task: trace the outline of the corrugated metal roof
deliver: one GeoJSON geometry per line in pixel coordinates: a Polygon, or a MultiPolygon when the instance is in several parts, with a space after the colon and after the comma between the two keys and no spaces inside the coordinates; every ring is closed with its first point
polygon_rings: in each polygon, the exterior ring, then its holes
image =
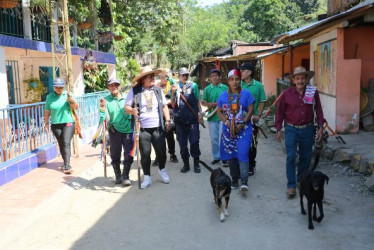
{"type": "MultiPolygon", "coordinates": [[[[297,35],[301,35],[306,32],[322,26],[325,24],[328,24],[348,16],[358,11],[368,9],[373,7],[374,1],[374,0],[367,0],[362,2],[348,10],[339,14],[332,16],[320,21],[313,23],[307,25],[279,35],[274,38],[272,42],[275,43],[283,43],[287,39],[286,43],[287,42],[292,41],[292,37],[294,37],[297,35]]],[[[296,40],[301,38],[297,38],[293,40],[296,40]]]]}

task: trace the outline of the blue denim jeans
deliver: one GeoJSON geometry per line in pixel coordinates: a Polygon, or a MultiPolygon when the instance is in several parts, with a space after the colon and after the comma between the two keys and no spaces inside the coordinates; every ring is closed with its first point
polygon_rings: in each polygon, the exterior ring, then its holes
{"type": "Polygon", "coordinates": [[[220,160],[220,139],[222,131],[221,121],[216,121],[218,122],[213,121],[209,121],[208,124],[210,136],[212,153],[214,159],[220,160]]]}
{"type": "Polygon", "coordinates": [[[301,174],[309,168],[311,162],[313,141],[314,130],[314,126],[309,126],[305,128],[301,129],[286,125],[285,128],[285,141],[287,158],[286,162],[287,186],[289,188],[296,188],[296,182],[299,182],[301,174]],[[298,151],[299,158],[297,172],[297,177],[296,174],[296,157],[298,151]]]}

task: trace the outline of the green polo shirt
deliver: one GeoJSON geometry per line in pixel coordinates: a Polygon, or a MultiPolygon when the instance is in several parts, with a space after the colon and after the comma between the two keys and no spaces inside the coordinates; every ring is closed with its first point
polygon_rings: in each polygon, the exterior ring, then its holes
{"type": "MultiPolygon", "coordinates": [[[[110,124],[112,124],[116,130],[122,133],[132,133],[133,131],[132,127],[131,126],[131,115],[127,114],[124,109],[126,100],[126,96],[122,94],[120,99],[118,99],[112,95],[109,95],[104,98],[106,101],[106,109],[108,112],[110,119],[108,123],[108,129],[110,124]]],[[[100,110],[100,118],[105,119],[106,113],[105,111],[100,110]]]]}
{"type": "Polygon", "coordinates": [[[51,124],[55,124],[70,123],[74,122],[70,108],[70,104],[67,102],[68,94],[67,96],[67,91],[63,91],[61,95],[57,95],[54,91],[47,96],[45,104],[45,110],[51,111],[50,112],[50,116],[51,124]]]}
{"type": "MultiPolygon", "coordinates": [[[[216,86],[212,83],[206,87],[205,88],[203,92],[203,95],[202,100],[206,102],[217,102],[218,97],[224,92],[228,90],[228,87],[225,85],[221,83],[220,83],[216,86]]],[[[212,116],[213,117],[208,118],[208,121],[212,121],[216,122],[221,120],[220,119],[217,113],[212,116]]]]}
{"type": "Polygon", "coordinates": [[[258,115],[258,109],[259,103],[266,101],[266,96],[263,85],[261,82],[254,80],[256,79],[251,79],[253,80],[248,84],[246,82],[242,81],[241,84],[242,89],[245,89],[249,91],[253,96],[255,100],[254,109],[254,115],[258,115]]]}

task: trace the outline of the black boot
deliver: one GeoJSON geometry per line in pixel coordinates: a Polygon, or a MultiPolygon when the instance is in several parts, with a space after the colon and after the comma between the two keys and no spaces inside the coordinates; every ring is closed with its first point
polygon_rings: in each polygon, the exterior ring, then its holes
{"type": "Polygon", "coordinates": [[[190,170],[189,159],[190,158],[183,158],[183,162],[184,164],[181,170],[182,173],[185,173],[189,171],[190,170]]]}
{"type": "Polygon", "coordinates": [[[125,186],[129,186],[131,185],[131,181],[129,179],[129,174],[131,166],[124,166],[122,174],[122,185],[125,186]]]}
{"type": "Polygon", "coordinates": [[[194,172],[196,173],[200,173],[201,171],[199,163],[199,158],[194,158],[194,172]]]}
{"type": "Polygon", "coordinates": [[[115,175],[115,184],[120,184],[122,183],[121,176],[120,164],[116,165],[118,164],[112,164],[115,175]]]}

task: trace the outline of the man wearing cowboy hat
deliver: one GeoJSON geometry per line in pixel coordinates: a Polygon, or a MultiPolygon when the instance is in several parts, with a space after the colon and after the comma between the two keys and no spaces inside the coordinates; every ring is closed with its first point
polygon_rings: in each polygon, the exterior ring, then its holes
{"type": "Polygon", "coordinates": [[[110,154],[112,161],[111,163],[115,174],[115,184],[122,184],[124,186],[130,186],[131,182],[129,178],[129,174],[133,158],[130,154],[133,144],[132,134],[133,130],[131,124],[131,115],[127,114],[124,109],[126,97],[121,95],[120,88],[120,80],[116,78],[112,78],[108,80],[107,87],[111,94],[105,97],[100,99],[100,115],[102,119],[109,116],[108,128],[109,132],[110,154]],[[121,160],[121,152],[123,147],[124,158],[123,165],[124,165],[122,173],[120,168],[121,160]]]}
{"type": "Polygon", "coordinates": [[[190,154],[194,160],[194,173],[200,173],[199,157],[201,153],[199,147],[200,134],[199,131],[199,123],[203,123],[203,116],[201,112],[201,107],[199,99],[199,92],[197,84],[188,80],[190,72],[184,67],[179,69],[178,76],[180,81],[172,86],[172,103],[174,115],[174,120],[176,127],[177,138],[180,148],[181,157],[184,164],[181,170],[182,173],[187,173],[190,169],[189,160],[190,154]],[[183,101],[182,95],[186,99],[187,103],[183,101]],[[188,141],[190,145],[190,152],[188,149],[188,141]],[[198,114],[198,117],[197,117],[192,113],[198,114]],[[194,111],[193,113],[190,108],[194,111]]]}
{"type": "MultiPolygon", "coordinates": [[[[209,77],[211,82],[212,83],[204,88],[203,95],[201,103],[204,106],[208,107],[212,115],[207,118],[208,122],[208,126],[210,135],[211,145],[213,157],[213,161],[210,163],[213,165],[220,162],[220,139],[222,131],[221,130],[222,123],[216,111],[217,109],[217,101],[219,96],[224,92],[228,90],[228,87],[220,82],[221,78],[221,72],[217,69],[210,69],[210,73],[209,77]]],[[[223,161],[223,166],[228,167],[227,161],[223,161]]]]}
{"type": "Polygon", "coordinates": [[[151,176],[150,172],[151,158],[151,152],[152,144],[154,149],[155,149],[156,157],[159,163],[159,173],[163,182],[167,184],[170,180],[165,168],[166,158],[166,153],[165,130],[169,132],[170,126],[170,116],[165,96],[160,88],[155,85],[155,75],[159,74],[162,70],[153,70],[150,66],[141,67],[139,75],[132,80],[136,85],[132,88],[127,97],[125,107],[126,112],[134,116],[139,116],[140,127],[139,146],[141,157],[141,163],[144,174],[144,178],[141,184],[142,189],[148,188],[151,184],[151,176]]]}
{"type": "Polygon", "coordinates": [[[314,86],[307,85],[308,81],[314,76],[314,72],[310,71],[306,71],[304,67],[299,66],[294,69],[292,77],[294,85],[282,92],[280,100],[277,107],[275,125],[273,126],[277,129],[276,140],[281,143],[281,130],[284,121],[285,129],[285,141],[287,158],[286,162],[287,186],[287,194],[290,198],[295,196],[295,189],[301,175],[305,171],[309,168],[311,161],[314,138],[314,111],[316,114],[316,121],[319,127],[317,134],[317,140],[321,141],[323,134],[323,127],[324,119],[319,94],[314,86]],[[297,149],[299,157],[298,168],[296,177],[296,159],[297,149]]]}

